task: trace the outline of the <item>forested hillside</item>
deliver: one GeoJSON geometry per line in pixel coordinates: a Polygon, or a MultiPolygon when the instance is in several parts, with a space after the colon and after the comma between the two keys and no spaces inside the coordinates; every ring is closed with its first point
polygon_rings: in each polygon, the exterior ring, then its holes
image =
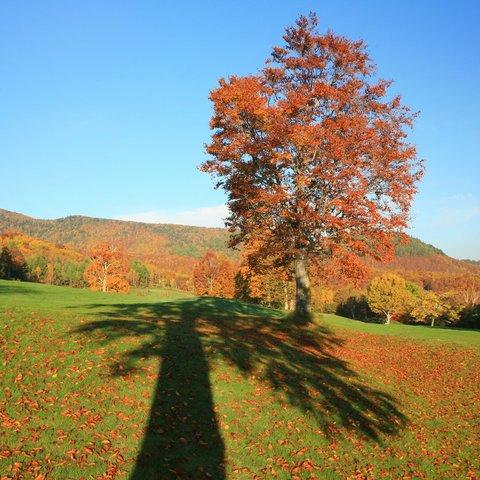
{"type": "MultiPolygon", "coordinates": [[[[237,295],[274,305],[289,302],[281,299],[292,296],[290,282],[273,269],[266,274],[248,280],[248,294],[242,293],[242,287],[238,282],[234,285],[235,272],[243,270],[240,252],[228,248],[229,233],[226,229],[162,224],[153,224],[76,216],[52,220],[43,220],[0,209],[0,234],[2,246],[8,247],[13,258],[14,270],[20,272],[15,277],[62,285],[85,286],[83,274],[91,256],[91,249],[101,241],[121,250],[125,261],[132,269],[127,279],[131,285],[158,285],[217,296],[228,296],[237,295]],[[209,272],[217,278],[214,283],[204,277],[209,272]]],[[[408,280],[438,291],[454,290],[460,276],[480,272],[479,263],[453,259],[437,248],[414,238],[409,238],[407,242],[397,242],[395,259],[387,263],[367,261],[368,274],[353,284],[364,287],[369,279],[386,271],[396,272],[408,280]]],[[[341,269],[327,274],[317,271],[312,272],[314,284],[323,290],[333,288],[336,292],[340,286],[345,287],[351,283],[341,269]]],[[[316,304],[323,305],[329,301],[321,295],[316,304]]]]}
{"type": "MultiPolygon", "coordinates": [[[[72,216],[51,220],[37,219],[18,213],[0,209],[0,232],[11,230],[46,241],[58,246],[67,246],[84,254],[94,245],[100,241],[108,242],[119,246],[131,257],[160,267],[165,270],[173,270],[183,275],[191,273],[194,263],[209,251],[213,251],[227,257],[233,261],[239,261],[239,252],[228,248],[229,233],[226,229],[167,224],[153,224],[78,216],[72,216]]],[[[396,258],[387,264],[369,263],[375,269],[409,272],[432,272],[449,273],[476,272],[480,271],[480,263],[467,260],[457,260],[447,256],[442,250],[410,236],[406,243],[398,241],[396,247],[396,258]]]]}
{"type": "MultiPolygon", "coordinates": [[[[238,254],[227,247],[229,232],[225,229],[166,224],[153,224],[78,216],[73,216],[52,220],[37,219],[18,213],[0,209],[0,230],[11,229],[41,239],[54,243],[67,244],[75,247],[80,250],[88,248],[100,239],[119,244],[133,255],[143,258],[149,258],[166,253],[174,255],[199,258],[208,250],[219,252],[233,258],[238,258],[238,254]]],[[[445,269],[454,268],[457,261],[445,261],[448,257],[439,249],[418,239],[411,237],[407,243],[398,242],[396,248],[396,256],[401,257],[425,257],[434,256],[435,260],[431,266],[439,269],[439,264],[445,264],[445,269]]]]}
{"type": "Polygon", "coordinates": [[[212,250],[236,257],[235,252],[227,248],[228,233],[225,229],[163,224],[153,224],[78,216],[73,216],[52,220],[37,219],[21,214],[0,209],[0,230],[10,229],[54,243],[68,244],[82,250],[87,249],[99,239],[121,245],[127,251],[137,257],[148,259],[165,254],[199,258],[207,251],[212,250]]]}

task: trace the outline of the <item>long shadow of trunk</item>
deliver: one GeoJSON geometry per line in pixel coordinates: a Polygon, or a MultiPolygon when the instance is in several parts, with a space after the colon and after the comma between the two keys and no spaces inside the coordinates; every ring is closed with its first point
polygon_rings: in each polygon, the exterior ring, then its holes
{"type": "Polygon", "coordinates": [[[225,480],[225,453],[214,411],[208,364],[201,340],[212,347],[215,355],[226,360],[246,376],[254,373],[292,405],[313,417],[326,436],[332,438],[345,436],[380,443],[404,429],[410,420],[399,408],[399,399],[380,388],[376,388],[344,359],[341,349],[345,340],[338,337],[324,325],[308,326],[291,322],[267,309],[215,298],[198,298],[156,303],[113,304],[92,304],[93,309],[104,308],[102,315],[109,315],[109,320],[97,320],[84,324],[75,331],[85,333],[102,332],[102,341],[111,342],[134,336],[139,340],[139,346],[123,352],[120,371],[113,367],[113,374],[120,375],[135,369],[138,359],[161,358],[161,369],[152,402],[144,439],[130,480],[171,479],[225,480]]]}
{"type": "Polygon", "coordinates": [[[164,342],[160,354],[162,360],[160,372],[152,402],[149,419],[141,449],[130,480],[176,479],[224,479],[224,447],[215,415],[207,360],[195,324],[195,315],[187,310],[182,312],[180,319],[171,319],[166,321],[164,342]]]}

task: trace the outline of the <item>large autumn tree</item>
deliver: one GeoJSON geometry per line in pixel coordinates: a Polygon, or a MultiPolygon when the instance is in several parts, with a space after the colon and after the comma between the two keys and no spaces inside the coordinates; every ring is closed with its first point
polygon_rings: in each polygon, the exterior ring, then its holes
{"type": "Polygon", "coordinates": [[[388,94],[390,82],[376,78],[375,68],[363,41],[353,41],[330,32],[318,33],[316,15],[299,17],[294,26],[286,29],[283,46],[275,47],[263,70],[254,75],[221,79],[218,87],[209,94],[214,110],[210,125],[213,130],[211,143],[206,148],[210,157],[201,167],[216,179],[216,186],[224,188],[228,194],[229,216],[226,223],[232,232],[232,246],[258,239],[261,259],[274,254],[279,264],[292,271],[296,284],[296,313],[309,314],[310,296],[309,263],[326,261],[334,255],[388,257],[392,252],[392,235],[406,226],[409,208],[422,168],[414,147],[408,143],[405,132],[416,116],[397,97],[388,94]]]}

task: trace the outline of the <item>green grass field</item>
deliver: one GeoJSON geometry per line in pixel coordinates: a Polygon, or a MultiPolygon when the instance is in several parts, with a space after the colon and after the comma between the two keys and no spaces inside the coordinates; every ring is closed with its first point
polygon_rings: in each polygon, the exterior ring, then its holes
{"type": "Polygon", "coordinates": [[[478,478],[480,471],[480,332],[412,326],[366,324],[331,315],[319,315],[311,325],[297,325],[281,312],[228,300],[195,297],[173,291],[156,290],[113,294],[27,283],[0,281],[0,479],[134,479],[426,479],[478,478]]]}

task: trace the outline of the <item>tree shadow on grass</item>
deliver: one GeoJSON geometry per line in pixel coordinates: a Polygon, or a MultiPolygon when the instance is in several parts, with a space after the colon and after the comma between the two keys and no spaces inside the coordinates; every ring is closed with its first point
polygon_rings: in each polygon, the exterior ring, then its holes
{"type": "Polygon", "coordinates": [[[352,431],[373,441],[381,441],[383,435],[394,435],[406,425],[407,419],[399,410],[396,400],[386,393],[367,385],[335,352],[343,342],[324,326],[291,323],[279,312],[233,301],[204,297],[163,302],[107,305],[95,304],[89,306],[106,320],[93,321],[81,326],[76,332],[90,333],[101,330],[105,341],[115,341],[130,336],[139,337],[142,343],[138,348],[125,352],[122,370],[113,367],[114,375],[120,375],[133,369],[140,358],[157,357],[161,360],[161,369],[152,401],[148,424],[136,465],[129,480],[161,478],[200,479],[204,478],[225,479],[225,452],[216,417],[209,376],[209,366],[205,351],[206,347],[210,355],[222,357],[247,375],[254,373],[293,405],[313,416],[328,437],[352,431]]]}

